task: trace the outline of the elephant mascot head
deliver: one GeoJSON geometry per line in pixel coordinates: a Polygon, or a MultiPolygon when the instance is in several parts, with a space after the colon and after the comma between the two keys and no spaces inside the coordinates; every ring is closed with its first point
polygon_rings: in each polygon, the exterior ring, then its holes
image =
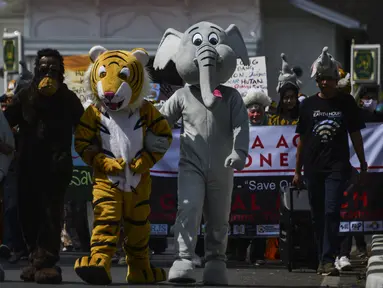
{"type": "Polygon", "coordinates": [[[207,22],[200,22],[193,25],[183,33],[171,28],[166,30],[160,43],[153,65],[155,69],[161,69],[165,68],[169,61],[173,61],[180,76],[184,81],[190,85],[198,86],[200,88],[203,102],[207,108],[212,108],[219,97],[214,93],[217,87],[221,84],[227,82],[235,71],[237,63],[237,58],[240,58],[245,65],[249,65],[249,59],[247,49],[242,36],[237,26],[232,24],[225,30],[217,25],[207,22]]]}

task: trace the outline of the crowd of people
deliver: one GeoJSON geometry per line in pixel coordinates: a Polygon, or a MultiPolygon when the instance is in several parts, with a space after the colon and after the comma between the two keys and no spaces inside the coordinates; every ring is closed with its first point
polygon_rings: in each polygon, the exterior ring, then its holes
{"type": "MultiPolygon", "coordinates": [[[[37,54],[34,73],[29,72],[25,66],[18,80],[10,82],[7,91],[0,99],[2,109],[0,123],[0,183],[2,207],[2,227],[0,257],[7,259],[11,264],[21,260],[28,260],[30,264],[23,270],[21,278],[27,281],[38,278],[43,279],[61,276],[60,268],[56,266],[60,251],[81,251],[86,252],[90,250],[90,237],[86,219],[86,203],[79,203],[75,201],[65,202],[64,210],[60,208],[72,173],[71,142],[73,130],[79,122],[84,109],[76,95],[67,88],[63,80],[64,69],[61,55],[56,50],[44,49],[37,54]],[[52,147],[50,142],[42,144],[39,134],[32,136],[30,125],[36,125],[38,133],[59,131],[62,136],[61,146],[52,147]],[[59,105],[43,102],[38,99],[39,94],[49,96],[54,94],[61,99],[59,105]],[[51,166],[50,175],[45,177],[49,182],[42,185],[38,178],[42,170],[47,171],[46,166],[51,166]],[[36,113],[43,113],[43,119],[56,119],[53,124],[36,119],[36,113]],[[50,161],[50,156],[55,159],[54,166],[50,161]],[[63,116],[59,120],[53,114],[63,116]],[[71,113],[61,113],[65,110],[71,113]],[[56,192],[53,196],[52,189],[56,192]]],[[[313,66],[317,69],[313,74],[323,95],[316,94],[309,97],[302,93],[300,78],[303,72],[300,67],[291,67],[287,61],[286,55],[282,54],[282,68],[279,75],[277,88],[278,102],[274,102],[263,90],[251,89],[242,95],[248,114],[249,125],[256,126],[297,125],[297,132],[303,137],[310,134],[307,129],[311,129],[312,125],[304,126],[312,120],[310,112],[321,106],[320,110],[343,109],[345,114],[355,116],[353,121],[348,121],[342,133],[343,145],[349,131],[361,163],[365,163],[362,141],[359,132],[364,126],[364,122],[383,122],[383,106],[375,87],[361,86],[351,98],[350,75],[345,73],[325,49],[313,66]],[[319,65],[324,57],[329,57],[330,66],[324,68],[319,65]],[[337,99],[344,96],[341,100],[324,102],[323,99],[337,99]]],[[[339,212],[336,207],[331,211],[323,212],[324,207],[313,208],[314,225],[324,221],[327,230],[323,231],[323,225],[316,230],[321,265],[317,272],[335,275],[337,270],[348,269],[352,266],[349,260],[352,241],[352,237],[343,237],[340,250],[336,251],[337,219],[339,212]],[[339,255],[334,260],[332,255],[339,255]],[[324,220],[322,214],[327,214],[324,220]]],[[[321,159],[321,163],[317,162],[322,152],[314,153],[312,159],[304,160],[297,158],[297,168],[294,180],[298,186],[301,181],[301,168],[304,162],[305,168],[323,166],[319,172],[313,168],[311,175],[305,172],[308,188],[312,191],[326,183],[325,192],[319,191],[310,195],[332,194],[329,190],[343,189],[342,185],[349,177],[347,167],[337,167],[349,161],[349,154],[345,152],[342,159],[332,159],[333,151],[327,151],[328,159],[321,159]],[[334,171],[340,172],[338,176],[334,177],[334,171]]],[[[278,238],[266,239],[229,239],[227,254],[230,260],[249,261],[257,265],[263,265],[266,259],[278,259],[278,238]]],[[[362,235],[356,238],[357,247],[362,257],[366,257],[366,244],[362,235]]],[[[125,256],[120,242],[114,261],[126,265],[125,256]]],[[[315,142],[307,143],[301,140],[302,146],[298,145],[298,154],[308,146],[315,147],[315,142]]],[[[197,243],[197,254],[203,256],[203,244],[197,243]]],[[[325,201],[335,201],[314,198],[311,202],[320,203],[323,207],[325,201]]],[[[345,151],[344,145],[333,149],[345,151]]],[[[330,207],[332,203],[326,202],[326,207],[330,207]]],[[[151,247],[157,246],[154,239],[151,247]]],[[[366,171],[368,167],[362,167],[362,172],[366,171]]]]}

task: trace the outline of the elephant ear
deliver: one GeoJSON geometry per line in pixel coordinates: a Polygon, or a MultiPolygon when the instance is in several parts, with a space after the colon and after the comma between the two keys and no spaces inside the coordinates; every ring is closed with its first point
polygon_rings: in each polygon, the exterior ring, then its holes
{"type": "Polygon", "coordinates": [[[250,65],[247,48],[241,33],[236,25],[232,24],[225,30],[225,31],[228,37],[229,45],[233,50],[237,56],[238,57],[242,60],[243,64],[247,66],[250,65]]]}
{"type": "Polygon", "coordinates": [[[160,69],[164,69],[168,63],[169,63],[171,59],[174,63],[174,57],[178,51],[183,33],[180,32],[172,28],[168,28],[165,32],[159,45],[154,61],[153,66],[156,70],[160,69]]]}

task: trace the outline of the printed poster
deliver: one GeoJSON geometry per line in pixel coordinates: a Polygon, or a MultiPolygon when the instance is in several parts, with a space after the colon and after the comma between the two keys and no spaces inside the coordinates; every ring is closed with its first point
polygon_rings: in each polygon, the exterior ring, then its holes
{"type": "Polygon", "coordinates": [[[151,88],[150,95],[144,98],[149,101],[153,101],[157,102],[160,95],[160,91],[161,85],[157,83],[150,83],[151,88]]]}
{"type": "Polygon", "coordinates": [[[238,90],[242,96],[251,88],[258,89],[262,90],[264,93],[268,94],[267,78],[266,59],[263,55],[260,57],[249,57],[250,62],[250,66],[245,66],[241,60],[237,58],[237,66],[235,71],[232,76],[224,85],[232,87],[238,90]]]}

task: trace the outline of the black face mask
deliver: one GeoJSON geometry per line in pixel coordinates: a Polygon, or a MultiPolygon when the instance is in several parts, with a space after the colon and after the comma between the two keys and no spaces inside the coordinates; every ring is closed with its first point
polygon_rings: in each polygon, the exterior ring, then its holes
{"type": "Polygon", "coordinates": [[[55,58],[51,57],[42,57],[39,62],[39,64],[35,77],[35,81],[34,81],[37,86],[39,93],[45,96],[50,96],[54,95],[59,88],[60,83],[61,85],[60,69],[60,65],[59,61],[55,58]]]}

